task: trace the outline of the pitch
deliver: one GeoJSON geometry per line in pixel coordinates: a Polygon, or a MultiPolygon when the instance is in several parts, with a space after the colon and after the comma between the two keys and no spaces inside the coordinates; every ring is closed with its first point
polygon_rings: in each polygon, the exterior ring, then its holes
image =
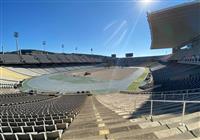
{"type": "Polygon", "coordinates": [[[109,92],[124,90],[128,88],[128,86],[144,72],[144,68],[136,67],[135,68],[131,67],[127,68],[114,67],[112,68],[100,68],[84,69],[80,70],[57,73],[45,75],[38,77],[36,77],[26,81],[23,86],[25,90],[30,90],[32,89],[42,91],[58,91],[62,93],[89,91],[94,93],[109,92]]]}

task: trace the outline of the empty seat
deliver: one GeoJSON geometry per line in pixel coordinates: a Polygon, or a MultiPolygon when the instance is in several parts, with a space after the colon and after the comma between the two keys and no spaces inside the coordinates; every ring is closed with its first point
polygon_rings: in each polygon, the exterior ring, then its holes
{"type": "Polygon", "coordinates": [[[9,117],[8,122],[14,122],[16,121],[12,118],[10,118],[9,117]]]}
{"type": "Polygon", "coordinates": [[[44,121],[36,121],[35,124],[38,125],[44,125],[44,121]]]}
{"type": "Polygon", "coordinates": [[[60,131],[53,131],[51,132],[47,132],[46,135],[47,139],[50,140],[56,140],[60,137],[59,132],[60,131]]]}
{"type": "Polygon", "coordinates": [[[21,133],[17,134],[17,136],[18,140],[31,140],[31,138],[29,134],[19,134],[21,133]]]}
{"type": "Polygon", "coordinates": [[[25,126],[25,123],[23,122],[19,122],[18,121],[17,126],[25,126]]]}
{"type": "Polygon", "coordinates": [[[23,123],[24,122],[28,122],[29,120],[26,118],[22,118],[23,123]]]}
{"type": "Polygon", "coordinates": [[[34,126],[34,128],[35,132],[40,133],[41,132],[45,132],[45,130],[44,126],[34,126]]]}
{"type": "Polygon", "coordinates": [[[2,119],[1,118],[2,122],[8,122],[8,119],[6,118],[2,119]]]}
{"type": "Polygon", "coordinates": [[[9,122],[10,126],[17,126],[17,123],[15,122],[10,122],[10,124],[9,122]]]}
{"type": "Polygon", "coordinates": [[[74,119],[75,118],[75,114],[69,114],[68,117],[74,119]]]}
{"type": "Polygon", "coordinates": [[[31,122],[36,121],[36,118],[30,118],[29,121],[31,122]]]}
{"type": "Polygon", "coordinates": [[[56,129],[55,125],[48,125],[46,126],[45,127],[46,131],[52,131],[56,130],[56,129]]]}
{"type": "Polygon", "coordinates": [[[16,135],[12,133],[8,134],[3,134],[4,138],[4,140],[17,140],[16,135]]]}
{"type": "Polygon", "coordinates": [[[27,126],[34,126],[35,124],[35,122],[33,121],[31,122],[26,122],[27,126]]]}
{"type": "Polygon", "coordinates": [[[63,121],[65,123],[71,123],[72,122],[72,118],[64,118],[63,121]]]}
{"type": "MultiPolygon", "coordinates": [[[[52,117],[54,120],[59,119],[59,116],[54,116],[52,117]]],[[[55,114],[54,113],[54,115],[55,115],[55,114]]]]}
{"type": "Polygon", "coordinates": [[[59,129],[63,130],[68,128],[68,124],[64,123],[60,123],[56,124],[56,126],[57,130],[61,130],[59,129]]]}
{"type": "Polygon", "coordinates": [[[10,127],[9,126],[7,127],[3,127],[1,128],[3,133],[11,133],[12,131],[10,127]]]}
{"type": "Polygon", "coordinates": [[[52,118],[49,116],[47,116],[43,119],[47,120],[51,120],[52,118]]]}
{"type": "Polygon", "coordinates": [[[43,117],[39,117],[38,119],[37,117],[37,121],[43,121],[45,119],[43,117]]]}
{"type": "Polygon", "coordinates": [[[45,124],[48,125],[52,125],[53,123],[53,121],[52,120],[49,120],[45,121],[45,124]]]}
{"type": "Polygon", "coordinates": [[[35,115],[32,115],[32,118],[37,118],[39,116],[35,115]]]}
{"type": "Polygon", "coordinates": [[[9,126],[9,123],[7,122],[3,122],[2,121],[1,126],[9,126]]]}
{"type": "Polygon", "coordinates": [[[44,133],[41,133],[37,134],[31,134],[32,140],[46,140],[45,137],[44,133]]]}
{"type": "Polygon", "coordinates": [[[25,133],[29,132],[33,132],[33,130],[32,126],[24,126],[23,129],[24,134],[25,133]]]}
{"type": "Polygon", "coordinates": [[[54,120],[54,124],[60,123],[64,122],[62,120],[58,119],[59,120],[54,120]]]}
{"type": "Polygon", "coordinates": [[[19,118],[16,118],[15,121],[16,122],[20,122],[23,121],[19,118]]]}
{"type": "Polygon", "coordinates": [[[13,133],[17,133],[22,132],[22,131],[21,127],[12,127],[12,131],[13,133]]]}

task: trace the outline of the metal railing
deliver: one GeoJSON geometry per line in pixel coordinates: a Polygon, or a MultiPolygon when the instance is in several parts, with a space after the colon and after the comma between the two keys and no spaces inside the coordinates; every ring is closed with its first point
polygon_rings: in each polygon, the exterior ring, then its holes
{"type": "Polygon", "coordinates": [[[179,94],[186,93],[191,93],[200,92],[200,88],[196,88],[194,89],[177,90],[165,91],[156,92],[144,91],[139,92],[125,91],[120,91],[120,93],[129,94],[176,94],[181,93],[179,94]]]}
{"type": "Polygon", "coordinates": [[[148,103],[149,101],[151,105],[150,106],[150,116],[149,116],[152,121],[153,121],[153,108],[154,110],[153,106],[154,102],[158,102],[169,103],[182,103],[183,105],[182,111],[181,124],[184,124],[184,120],[186,105],[187,103],[191,103],[200,104],[200,101],[195,101],[181,100],[147,100],[148,103]]]}
{"type": "MultiPolygon", "coordinates": [[[[149,102],[150,102],[150,120],[154,121],[153,120],[153,111],[155,108],[154,109],[153,105],[155,102],[166,103],[182,103],[182,111],[181,124],[184,125],[184,120],[186,105],[189,103],[195,104],[199,104],[200,102],[200,100],[193,100],[195,99],[200,99],[200,92],[200,88],[196,88],[196,89],[177,90],[170,91],[154,92],[138,92],[120,91],[120,93],[121,93],[133,95],[150,95],[150,100],[143,100],[149,102]],[[194,96],[191,98],[187,99],[190,96],[190,95],[199,95],[199,97],[197,98],[194,96]],[[168,96],[172,98],[173,97],[176,99],[174,100],[167,100],[167,98],[168,96]],[[161,97],[161,100],[152,99],[155,97],[158,97],[156,96],[161,97]],[[177,99],[180,95],[181,99],[182,100],[177,100],[177,99]]],[[[135,106],[135,111],[136,109],[137,101],[135,100],[134,104],[135,106]]]]}

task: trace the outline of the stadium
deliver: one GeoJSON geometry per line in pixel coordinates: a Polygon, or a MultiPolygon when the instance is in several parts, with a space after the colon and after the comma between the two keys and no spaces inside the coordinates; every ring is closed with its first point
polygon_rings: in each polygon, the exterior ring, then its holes
{"type": "MultiPolygon", "coordinates": [[[[33,49],[19,49],[18,42],[19,32],[13,33],[16,40],[17,51],[12,51],[4,52],[3,47],[0,57],[0,140],[200,140],[200,1],[192,1],[161,9],[147,13],[146,21],[148,21],[151,37],[151,50],[171,48],[172,54],[151,56],[133,57],[133,53],[127,53],[125,57],[118,57],[114,54],[110,56],[84,53],[61,53],[43,50],[33,49]]],[[[42,42],[45,48],[46,42],[42,42]]]]}

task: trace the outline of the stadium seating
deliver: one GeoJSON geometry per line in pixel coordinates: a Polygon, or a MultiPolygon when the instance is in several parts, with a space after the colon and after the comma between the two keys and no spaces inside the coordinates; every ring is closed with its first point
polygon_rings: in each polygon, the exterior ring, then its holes
{"type": "Polygon", "coordinates": [[[18,81],[7,80],[3,79],[5,80],[1,79],[0,80],[0,89],[5,88],[14,88],[14,85],[19,83],[18,82],[18,81]]]}
{"type": "Polygon", "coordinates": [[[39,61],[38,60],[33,57],[35,56],[29,55],[21,55],[22,61],[26,64],[39,64],[39,61]]]}
{"type": "Polygon", "coordinates": [[[150,69],[152,70],[152,73],[155,86],[156,85],[160,85],[162,86],[155,89],[153,90],[155,91],[177,90],[186,89],[200,88],[199,79],[200,75],[199,70],[200,72],[200,67],[197,65],[190,65],[174,63],[168,63],[163,67],[162,65],[159,69],[158,66],[155,70],[155,68],[150,69]]]}
{"type": "Polygon", "coordinates": [[[155,62],[157,65],[157,62],[164,56],[154,56],[150,57],[140,57],[126,58],[122,58],[115,60],[117,61],[116,64],[120,66],[135,66],[148,67],[152,65],[155,65],[155,62]]]}
{"type": "Polygon", "coordinates": [[[12,66],[8,67],[8,65],[6,68],[12,71],[25,75],[33,77],[35,76],[39,76],[41,74],[36,73],[32,71],[31,71],[25,67],[21,66],[16,66],[10,67],[12,66]]]}
{"type": "MultiPolygon", "coordinates": [[[[121,140],[120,139],[149,139],[147,140],[154,139],[171,140],[194,139],[200,136],[199,129],[200,129],[199,112],[199,108],[200,104],[192,104],[188,103],[186,106],[186,114],[182,117],[182,110],[183,104],[179,103],[153,102],[153,116],[150,115],[150,110],[151,104],[147,101],[153,98],[147,94],[146,95],[138,94],[108,94],[106,95],[98,95],[97,97],[98,101],[105,105],[107,107],[114,111],[119,115],[130,120],[131,123],[122,125],[121,126],[130,128],[128,130],[124,129],[120,129],[120,132],[116,132],[112,133],[107,137],[121,140]],[[132,126],[135,129],[131,129],[132,126]]],[[[196,93],[196,95],[193,94],[186,97],[185,100],[199,100],[199,93],[196,93]]],[[[170,95],[164,100],[182,100],[181,96],[174,96],[170,95]]],[[[163,99],[157,96],[152,99],[163,99]]]]}
{"type": "Polygon", "coordinates": [[[1,54],[0,53],[3,64],[18,64],[22,63],[21,57],[19,55],[15,54],[3,54],[5,55],[1,54]]]}
{"type": "Polygon", "coordinates": [[[33,54],[35,59],[37,59],[40,63],[49,64],[47,63],[52,63],[50,59],[49,61],[49,57],[48,59],[47,54],[33,54]]]}
{"type": "Polygon", "coordinates": [[[62,62],[60,63],[69,63],[70,62],[66,57],[64,54],[56,54],[58,59],[62,62]]]}
{"type": "Polygon", "coordinates": [[[194,64],[200,64],[200,46],[199,48],[200,44],[200,41],[198,40],[195,41],[191,44],[193,45],[189,44],[187,48],[183,49],[179,49],[176,53],[172,54],[171,58],[168,60],[174,60],[180,62],[178,63],[194,64]]]}
{"type": "Polygon", "coordinates": [[[51,139],[55,140],[56,139],[61,138],[63,132],[68,128],[72,121],[78,113],[82,104],[83,104],[87,96],[83,95],[66,95],[52,96],[39,94],[35,94],[31,95],[23,93],[16,93],[12,94],[6,94],[0,95],[0,101],[1,99],[0,106],[0,130],[1,132],[0,139],[4,138],[5,140],[8,139],[10,140],[15,139],[17,140],[22,139],[33,139],[37,140],[42,139],[46,140],[46,139],[50,140],[51,139]]]}
{"type": "Polygon", "coordinates": [[[11,54],[8,53],[4,54],[0,54],[0,64],[12,65],[21,64],[25,65],[36,64],[74,64],[91,64],[102,63],[104,58],[104,56],[93,55],[77,54],[65,54],[51,53],[47,54],[41,53],[32,53],[17,55],[19,54],[11,54]]]}
{"type": "Polygon", "coordinates": [[[12,71],[4,67],[0,67],[0,77],[1,75],[0,79],[10,80],[13,81],[11,80],[15,81],[19,81],[30,78],[30,76],[25,75],[18,73],[14,71],[12,71]]]}
{"type": "Polygon", "coordinates": [[[57,63],[58,64],[63,62],[56,56],[58,55],[52,54],[48,54],[47,56],[49,60],[51,60],[52,63],[57,63]]]}

